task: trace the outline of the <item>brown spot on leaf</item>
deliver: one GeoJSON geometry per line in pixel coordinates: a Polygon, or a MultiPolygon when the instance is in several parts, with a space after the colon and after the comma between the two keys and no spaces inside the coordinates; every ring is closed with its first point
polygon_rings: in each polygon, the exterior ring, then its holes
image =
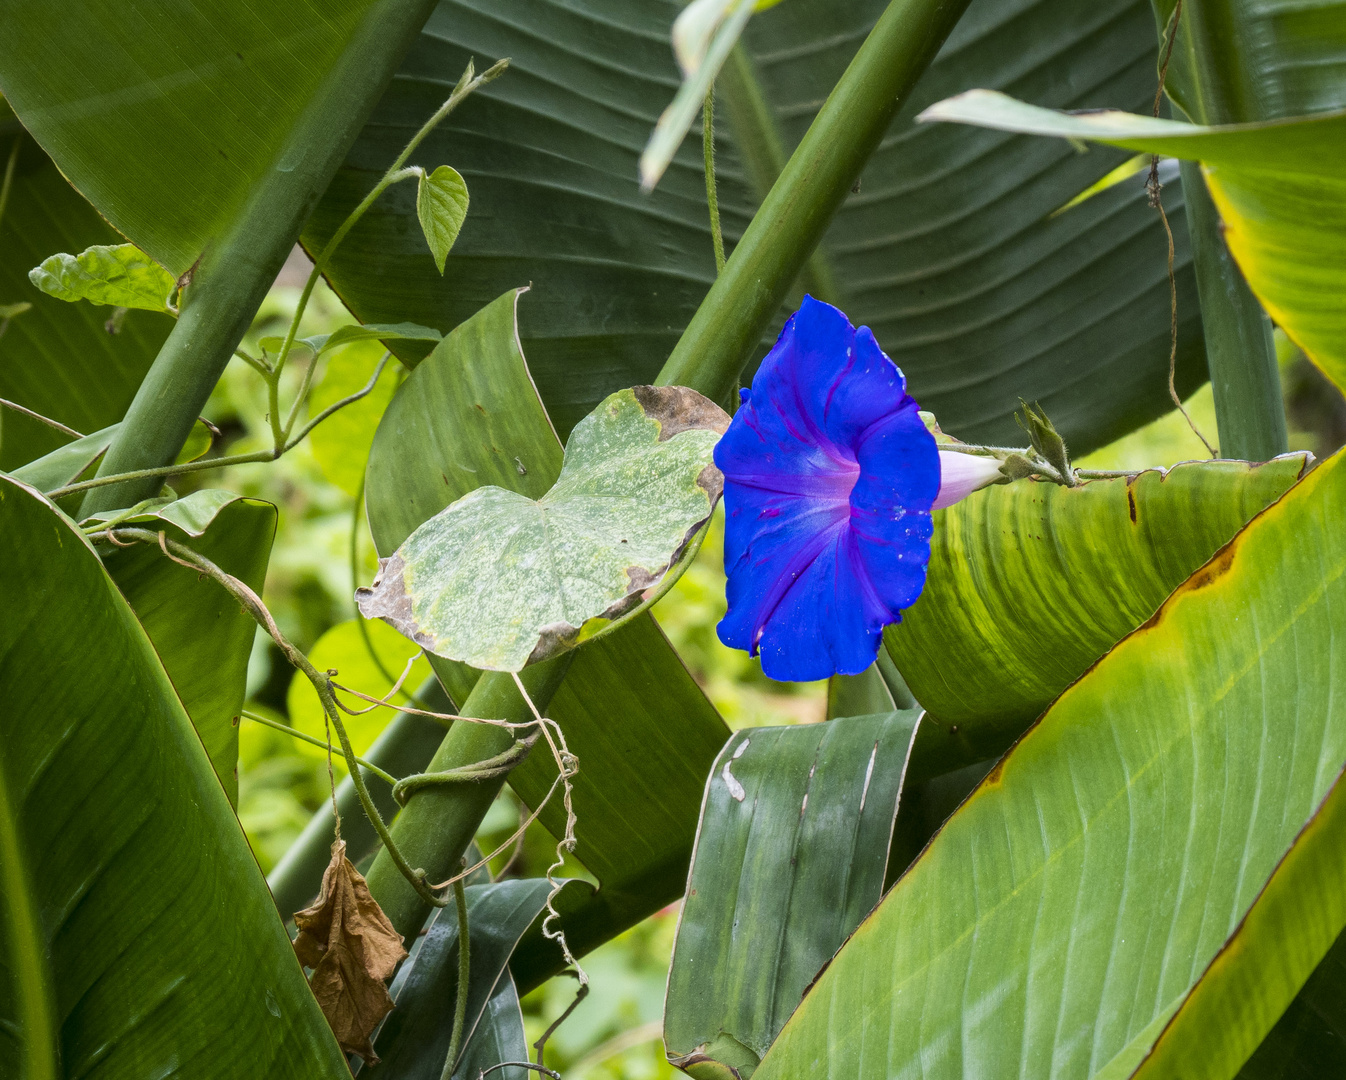
{"type": "Polygon", "coordinates": [[[404,576],[405,564],[399,555],[395,554],[387,559],[380,559],[378,571],[371,586],[357,588],[354,599],[361,613],[368,619],[380,618],[427,650],[433,652],[436,643],[433,637],[421,630],[415,619],[410,596],[406,588],[404,576]]]}
{"type": "Polygon", "coordinates": [[[707,464],[697,477],[697,483],[707,494],[712,508],[722,495],[724,484],[724,477],[720,470],[713,464],[707,464]]]}
{"type": "Polygon", "coordinates": [[[1212,584],[1228,572],[1236,556],[1238,535],[1219,550],[1207,563],[1193,574],[1177,591],[1182,592],[1195,592],[1212,584]]]}
{"type": "Polygon", "coordinates": [[[1137,523],[1137,505],[1133,488],[1129,481],[1126,486],[1130,519],[1133,524],[1137,523]]]}
{"type": "Polygon", "coordinates": [[[312,906],[294,914],[299,933],[293,945],[301,963],[313,969],[309,984],[343,1051],[360,1055],[370,1065],[378,1061],[368,1037],[394,1005],[384,982],[407,955],[399,935],[370,893],[365,880],[345,856],[346,842],[338,841],[332,846],[332,859],[324,875],[320,895],[312,906]]]}
{"type": "Polygon", "coordinates": [[[539,662],[565,650],[572,646],[581,629],[565,622],[559,622],[542,627],[539,632],[538,640],[528,658],[527,664],[539,662]]]}
{"type": "Polygon", "coordinates": [[[983,783],[988,786],[997,786],[1000,782],[1006,758],[1008,755],[999,759],[986,776],[983,783]]]}
{"type": "Polygon", "coordinates": [[[726,431],[730,421],[729,415],[712,401],[690,388],[675,386],[634,386],[631,391],[645,413],[660,423],[659,442],[667,441],[683,431],[697,429],[713,431],[720,435],[726,431]]]}

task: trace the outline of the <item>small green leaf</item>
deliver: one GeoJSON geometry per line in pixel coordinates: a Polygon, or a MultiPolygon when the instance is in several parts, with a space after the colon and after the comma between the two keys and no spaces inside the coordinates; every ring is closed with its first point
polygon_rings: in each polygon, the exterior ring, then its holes
{"type": "Polygon", "coordinates": [[[77,256],[61,253],[51,256],[29,273],[30,280],[37,288],[57,298],[68,301],[87,300],[95,304],[158,311],[168,310],[168,301],[176,285],[175,277],[133,244],[92,246],[77,256]]]}
{"type": "Polygon", "coordinates": [[[466,184],[458,172],[449,166],[441,166],[428,174],[422,173],[417,191],[417,214],[438,270],[443,275],[447,256],[457,237],[467,213],[469,200],[466,184]]]}
{"type": "Polygon", "coordinates": [[[192,429],[185,444],[175,459],[175,464],[183,464],[198,460],[210,451],[213,444],[215,432],[202,420],[198,419],[192,429]]]}
{"type": "Polygon", "coordinates": [[[712,463],[712,449],[729,423],[726,413],[700,394],[682,387],[638,387],[611,395],[572,432],[558,481],[539,501],[499,487],[480,487],[446,508],[415,531],[390,558],[382,560],[373,587],[358,590],[356,599],[367,618],[382,618],[433,653],[486,669],[516,671],[574,645],[583,624],[591,618],[616,618],[639,604],[645,591],[658,584],[717,502],[724,482],[712,463]]]}
{"type": "Polygon", "coordinates": [[[320,355],[352,342],[364,340],[417,340],[437,342],[443,337],[438,330],[409,322],[401,322],[391,324],[375,323],[348,325],[339,328],[330,335],[306,339],[320,355]]]}

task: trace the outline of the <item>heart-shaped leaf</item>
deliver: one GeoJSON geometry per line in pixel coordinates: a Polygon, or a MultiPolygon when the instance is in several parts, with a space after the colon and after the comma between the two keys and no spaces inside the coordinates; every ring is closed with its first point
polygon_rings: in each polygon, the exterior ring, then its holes
{"type": "Polygon", "coordinates": [[[439,272],[443,274],[446,259],[466,217],[469,201],[467,186],[459,173],[449,166],[440,166],[430,173],[422,173],[418,184],[417,201],[417,215],[439,272]]]}
{"type": "Polygon", "coordinates": [[[381,567],[373,586],[356,592],[364,616],[382,618],[433,653],[486,669],[515,671],[573,645],[584,623],[593,618],[616,618],[639,604],[643,593],[659,583],[714,508],[724,482],[712,463],[712,449],[729,422],[726,413],[701,395],[681,387],[638,387],[611,395],[573,430],[557,483],[538,501],[494,485],[478,488],[419,527],[381,567]]]}

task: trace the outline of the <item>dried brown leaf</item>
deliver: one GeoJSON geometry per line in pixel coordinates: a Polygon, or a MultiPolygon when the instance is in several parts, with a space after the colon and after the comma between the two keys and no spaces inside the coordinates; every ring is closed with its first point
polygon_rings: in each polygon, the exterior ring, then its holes
{"type": "Polygon", "coordinates": [[[378,1061],[368,1037],[393,1005],[384,981],[391,977],[399,962],[408,955],[396,930],[371,895],[365,880],[345,856],[345,841],[337,841],[332,848],[332,860],[325,872],[318,901],[294,915],[299,932],[293,946],[302,964],[312,969],[311,988],[343,1051],[360,1055],[370,1065],[378,1061]]]}

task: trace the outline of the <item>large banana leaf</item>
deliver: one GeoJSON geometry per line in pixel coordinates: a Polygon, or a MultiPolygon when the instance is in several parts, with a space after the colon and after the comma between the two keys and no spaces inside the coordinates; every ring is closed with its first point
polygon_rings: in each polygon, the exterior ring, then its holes
{"type": "Polygon", "coordinates": [[[1075,117],[1031,106],[994,92],[978,90],[939,103],[923,114],[927,119],[956,121],[998,129],[1084,140],[1200,161],[1209,191],[1224,224],[1224,238],[1254,293],[1275,321],[1339,387],[1346,387],[1346,313],[1340,301],[1346,278],[1346,110],[1291,119],[1225,126],[1206,126],[1178,123],[1114,112],[1075,117]]]}
{"type": "Polygon", "coordinates": [[[1346,789],[1337,780],[1346,761],[1346,696],[1342,695],[1339,642],[1346,631],[1346,455],[1338,454],[1256,518],[1168,599],[1153,619],[1124,640],[1066,692],[966,801],[820,977],[761,1065],[759,1077],[863,1075],[1101,1077],[1231,1077],[1250,1054],[1346,923],[1346,789]]]}
{"type": "MultiPolygon", "coordinates": [[[[1166,76],[1166,92],[1196,124],[1227,124],[1279,119],[1342,109],[1346,104],[1346,5],[1340,0],[1304,0],[1288,7],[1270,0],[1185,0],[1177,22],[1174,48],[1166,76]]],[[[1160,27],[1170,26],[1177,0],[1155,0],[1154,9],[1160,27]]]]}
{"type": "Polygon", "coordinates": [[[730,1068],[746,1078],[756,1066],[814,978],[880,898],[905,766],[920,713],[915,710],[836,719],[826,724],[740,731],[724,746],[707,781],[694,857],[670,969],[664,1016],[664,1041],[669,1058],[694,1077],[727,1080],[730,1068]]]}
{"type": "Polygon", "coordinates": [[[1031,480],[988,488],[937,514],[928,581],[921,598],[885,636],[887,646],[913,693],[934,718],[923,726],[912,770],[922,776],[997,755],[1074,680],[1116,642],[1150,617],[1169,593],[1238,531],[1251,517],[1280,496],[1299,478],[1308,458],[1294,453],[1257,466],[1231,461],[1192,463],[1069,488],[1031,480]]]}
{"type": "MultiPolygon", "coordinates": [[[[0,396],[50,417],[82,433],[93,433],[120,420],[150,363],[173,325],[170,316],[143,311],[127,312],[114,333],[105,328],[113,309],[84,303],[72,305],[42,293],[28,280],[28,272],[53,252],[79,252],[92,245],[118,243],[116,234],[64,179],[49,158],[14,120],[0,121],[0,170],[16,141],[19,152],[8,203],[0,220],[0,304],[29,303],[31,308],[12,318],[0,339],[0,396]]],[[[69,442],[69,437],[15,412],[0,409],[0,467],[10,471],[69,442]]]]}
{"type": "Polygon", "coordinates": [[[6,1077],[100,1076],[115,1080],[188,1075],[206,1080],[268,1076],[330,1078],[346,1075],[343,1057],[311,995],[248,846],[187,715],[144,632],[90,547],[69,521],[32,490],[0,476],[0,588],[7,608],[0,630],[0,859],[5,884],[0,894],[0,1057],[6,1077]]]}
{"type": "MultiPolygon", "coordinates": [[[[576,856],[602,883],[597,895],[572,900],[564,924],[573,950],[587,950],[675,899],[683,889],[705,776],[729,732],[649,615],[644,615],[613,634],[581,647],[550,707],[581,765],[573,787],[578,820],[576,856]]],[[[378,550],[389,555],[417,525],[474,488],[491,483],[535,497],[547,490],[559,474],[562,450],[531,381],[515,329],[516,292],[508,292],[458,328],[400,386],[376,433],[366,480],[369,520],[378,550]]],[[[510,777],[518,793],[534,807],[545,795],[555,774],[549,756],[536,750],[510,777]]],[[[553,946],[538,938],[523,947],[514,973],[524,988],[549,973],[560,958],[553,946]]],[[[469,668],[434,658],[435,667],[455,700],[464,700],[476,675],[469,668]]],[[[543,812],[542,822],[558,836],[564,831],[565,811],[556,799],[543,812]]]]}
{"type": "Polygon", "coordinates": [[[1346,1074],[1346,937],[1339,938],[1261,1044],[1238,1074],[1240,1080],[1317,1080],[1346,1074]]]}
{"type": "MultiPolygon", "coordinates": [[[[1058,107],[1143,106],[1155,93],[1155,33],[1145,0],[1076,4],[1063,0],[975,0],[843,207],[824,245],[826,269],[809,284],[870,325],[906,373],[913,393],[959,436],[1002,440],[1018,434],[1011,416],[1020,396],[1041,400],[1077,451],[1093,448],[1167,409],[1169,307],[1163,232],[1137,181],[1105,191],[1063,214],[1051,215],[1123,160],[1110,150],[1083,155],[1035,140],[913,125],[914,111],[945,94],[972,85],[1006,86],[1058,107]]],[[[441,279],[416,225],[411,188],[391,191],[351,234],[331,268],[331,283],[359,318],[372,322],[407,318],[447,330],[507,288],[534,283],[521,311],[521,332],[543,399],[562,434],[610,391],[652,380],[704,294],[714,274],[699,147],[686,144],[653,195],[640,193],[636,160],[680,81],[667,40],[678,5],[667,0],[589,0],[561,6],[544,0],[442,0],[304,233],[310,251],[322,245],[467,61],[511,57],[510,72],[465,103],[417,152],[424,167],[450,162],[467,178],[473,205],[441,279]]],[[[720,205],[728,240],[737,239],[753,204],[749,175],[761,191],[774,175],[769,152],[779,123],[787,146],[798,139],[887,0],[792,0],[754,18],[744,42],[752,60],[722,85],[722,99],[735,124],[720,137],[720,205]],[[755,63],[768,104],[764,115],[751,109],[755,63]]],[[[1176,187],[1166,197],[1177,234],[1181,324],[1179,386],[1186,393],[1205,377],[1199,320],[1176,187]]]]}
{"type": "Polygon", "coordinates": [[[238,218],[258,182],[269,173],[308,168],[320,148],[290,145],[291,135],[346,48],[381,1],[237,0],[207,5],[161,0],[131,8],[62,0],[35,4],[5,0],[0,9],[6,32],[0,42],[0,87],[21,119],[70,180],[118,230],[176,275],[183,274],[238,218]]]}
{"type": "MultiPolygon", "coordinates": [[[[248,663],[257,627],[253,619],[225,589],[192,569],[167,560],[160,551],[142,544],[106,552],[103,563],[147,633],[211,760],[216,773],[232,804],[237,804],[238,731],[244,698],[248,663]]],[[[272,504],[204,488],[151,513],[130,518],[126,524],[162,532],[198,552],[260,594],[264,584],[278,512],[272,504]]]]}

